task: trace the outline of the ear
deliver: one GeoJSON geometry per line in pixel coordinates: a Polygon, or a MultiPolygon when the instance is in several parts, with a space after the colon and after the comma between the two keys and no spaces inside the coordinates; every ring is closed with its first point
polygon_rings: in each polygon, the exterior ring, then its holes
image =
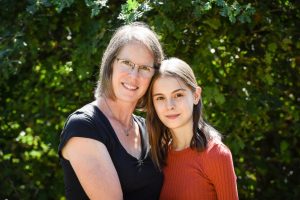
{"type": "Polygon", "coordinates": [[[201,98],[201,94],[202,90],[201,87],[197,86],[195,91],[193,95],[194,97],[194,101],[193,102],[196,106],[201,98]]]}

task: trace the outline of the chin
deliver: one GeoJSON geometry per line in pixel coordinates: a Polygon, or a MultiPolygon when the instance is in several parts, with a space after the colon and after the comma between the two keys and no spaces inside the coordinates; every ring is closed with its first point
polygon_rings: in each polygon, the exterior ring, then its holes
{"type": "Polygon", "coordinates": [[[165,126],[169,129],[175,129],[179,127],[180,126],[168,123],[164,123],[165,126]]]}
{"type": "Polygon", "coordinates": [[[125,95],[121,95],[117,96],[117,100],[118,99],[122,101],[135,103],[133,102],[139,102],[137,101],[141,98],[137,95],[129,95],[123,94],[125,95]]]}

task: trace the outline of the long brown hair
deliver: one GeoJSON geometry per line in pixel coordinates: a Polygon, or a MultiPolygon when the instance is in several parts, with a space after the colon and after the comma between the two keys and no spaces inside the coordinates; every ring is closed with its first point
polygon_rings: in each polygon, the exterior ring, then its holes
{"type": "MultiPolygon", "coordinates": [[[[149,135],[149,140],[151,147],[151,156],[155,164],[160,168],[166,165],[166,161],[167,155],[169,149],[169,145],[172,140],[172,136],[169,129],[161,122],[155,110],[152,95],[154,82],[161,76],[169,76],[181,80],[186,86],[190,88],[193,93],[197,87],[197,82],[194,74],[190,66],[185,62],[177,58],[170,58],[170,59],[163,60],[159,70],[155,73],[150,85],[149,89],[147,93],[147,113],[146,122],[149,135]]],[[[194,105],[193,110],[193,135],[190,146],[198,151],[203,151],[207,146],[208,141],[213,138],[221,141],[221,136],[214,128],[204,121],[202,114],[202,102],[200,98],[198,104],[194,105]]]]}
{"type": "MultiPolygon", "coordinates": [[[[100,68],[99,79],[97,83],[97,86],[95,90],[95,98],[98,98],[102,96],[111,97],[109,98],[115,99],[115,95],[112,86],[112,75],[113,71],[112,68],[112,64],[115,58],[123,46],[134,42],[138,42],[146,47],[153,53],[154,59],[154,67],[157,68],[161,65],[160,64],[164,57],[162,48],[157,36],[154,31],[151,30],[149,26],[142,22],[134,22],[127,25],[122,26],[116,30],[111,39],[103,55],[100,68]]],[[[145,98],[141,98],[138,103],[137,107],[144,107],[145,103],[145,98]]]]}

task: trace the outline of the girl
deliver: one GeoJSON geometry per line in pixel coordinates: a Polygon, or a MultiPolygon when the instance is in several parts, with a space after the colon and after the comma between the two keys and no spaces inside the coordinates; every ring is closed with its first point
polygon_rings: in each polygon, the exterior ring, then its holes
{"type": "Polygon", "coordinates": [[[203,120],[202,115],[201,89],[197,84],[193,71],[188,64],[181,60],[176,58],[171,58],[163,61],[159,70],[153,78],[148,94],[147,117],[146,121],[148,129],[153,161],[163,170],[164,176],[164,181],[162,190],[160,195],[160,199],[184,200],[188,199],[221,200],[234,200],[238,199],[238,195],[235,175],[231,152],[222,142],[220,135],[217,131],[203,120]]]}

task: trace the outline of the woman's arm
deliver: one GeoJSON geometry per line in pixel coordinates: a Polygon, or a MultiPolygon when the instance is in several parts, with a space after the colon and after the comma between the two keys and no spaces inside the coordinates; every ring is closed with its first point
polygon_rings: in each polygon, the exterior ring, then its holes
{"type": "Polygon", "coordinates": [[[117,200],[122,199],[122,191],[119,179],[117,173],[107,149],[104,144],[100,142],[93,139],[86,138],[80,137],[72,137],[66,144],[62,150],[63,157],[69,160],[84,190],[88,196],[91,200],[98,199],[117,200]]]}

